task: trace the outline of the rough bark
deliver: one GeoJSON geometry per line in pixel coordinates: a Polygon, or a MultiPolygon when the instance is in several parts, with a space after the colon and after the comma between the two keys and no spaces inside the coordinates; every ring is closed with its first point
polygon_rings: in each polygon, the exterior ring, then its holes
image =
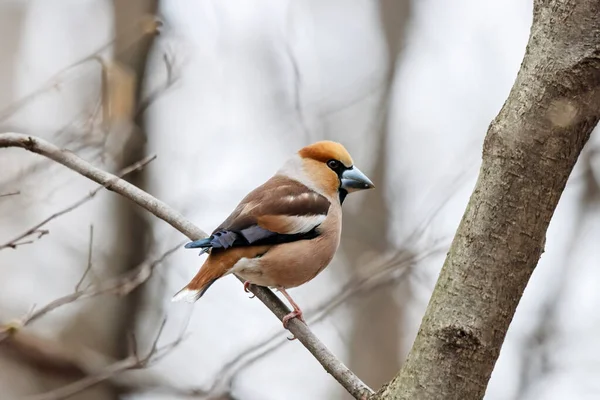
{"type": "Polygon", "coordinates": [[[413,347],[404,366],[396,377],[373,398],[380,399],[482,399],[510,322],[527,283],[543,251],[547,228],[571,171],[600,116],[600,0],[535,0],[533,20],[529,41],[521,68],[508,98],[498,115],[491,124],[484,142],[482,164],[479,177],[441,272],[413,347]]]}

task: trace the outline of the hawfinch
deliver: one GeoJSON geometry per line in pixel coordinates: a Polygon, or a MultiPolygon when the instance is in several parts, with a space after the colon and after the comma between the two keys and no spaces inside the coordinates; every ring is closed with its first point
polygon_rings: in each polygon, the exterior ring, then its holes
{"type": "Polygon", "coordinates": [[[209,253],[208,257],[195,277],[173,297],[173,301],[182,300],[192,302],[197,301],[217,279],[232,273],[245,280],[244,288],[247,292],[249,284],[277,288],[292,305],[293,311],[282,319],[285,328],[289,320],[296,317],[303,321],[301,310],[285,290],[309,282],[330,263],[339,245],[342,222],[342,203],[348,193],[374,187],[373,183],[354,165],[351,156],[341,144],[329,141],[320,141],[303,148],[285,162],[282,168],[272,177],[245,197],[223,223],[213,231],[210,237],[185,244],[185,248],[202,248],[201,253],[209,253]]]}

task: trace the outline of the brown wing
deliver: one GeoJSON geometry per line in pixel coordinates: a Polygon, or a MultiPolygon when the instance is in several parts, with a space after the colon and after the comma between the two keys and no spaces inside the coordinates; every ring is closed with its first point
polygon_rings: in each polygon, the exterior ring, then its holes
{"type": "Polygon", "coordinates": [[[224,222],[217,228],[209,238],[190,243],[185,247],[192,248],[200,247],[206,249],[210,248],[214,249],[253,245],[259,245],[283,243],[298,240],[310,239],[318,236],[317,228],[326,217],[330,206],[329,200],[299,182],[283,176],[275,176],[248,194],[224,222]]]}

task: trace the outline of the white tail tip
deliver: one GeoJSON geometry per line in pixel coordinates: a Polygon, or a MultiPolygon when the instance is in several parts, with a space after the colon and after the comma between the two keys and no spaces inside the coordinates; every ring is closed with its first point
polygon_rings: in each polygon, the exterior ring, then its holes
{"type": "Polygon", "coordinates": [[[201,294],[199,290],[191,290],[187,288],[184,288],[178,292],[174,295],[171,301],[173,302],[177,302],[184,301],[189,303],[193,303],[198,300],[201,296],[201,294]]]}

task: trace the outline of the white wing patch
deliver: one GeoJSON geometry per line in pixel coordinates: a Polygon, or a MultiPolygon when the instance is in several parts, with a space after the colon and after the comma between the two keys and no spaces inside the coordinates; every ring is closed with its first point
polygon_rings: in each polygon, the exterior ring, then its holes
{"type": "Polygon", "coordinates": [[[307,192],[299,195],[288,195],[284,197],[283,196],[283,201],[285,201],[289,203],[300,201],[306,201],[311,197],[315,197],[319,195],[315,193],[312,194],[307,192]]]}
{"type": "Polygon", "coordinates": [[[283,220],[287,226],[286,233],[291,234],[305,233],[310,231],[320,224],[324,222],[327,216],[320,214],[319,215],[301,216],[278,216],[283,220]]]}

